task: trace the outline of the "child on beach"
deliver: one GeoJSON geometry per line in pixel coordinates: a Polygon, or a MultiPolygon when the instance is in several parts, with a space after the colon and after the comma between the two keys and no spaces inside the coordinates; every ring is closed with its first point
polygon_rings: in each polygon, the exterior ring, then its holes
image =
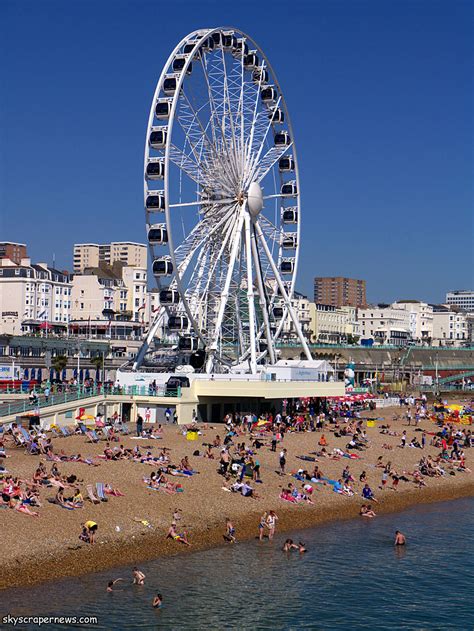
{"type": "Polygon", "coordinates": [[[234,528],[232,523],[228,517],[226,519],[226,531],[224,535],[223,536],[225,541],[229,542],[230,543],[236,543],[235,532],[235,528],[234,528]]]}

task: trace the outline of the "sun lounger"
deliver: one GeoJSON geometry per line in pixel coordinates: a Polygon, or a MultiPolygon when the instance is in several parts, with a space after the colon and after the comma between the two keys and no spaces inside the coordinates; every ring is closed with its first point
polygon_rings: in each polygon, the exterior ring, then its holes
{"type": "Polygon", "coordinates": [[[96,504],[100,503],[100,500],[96,497],[94,493],[92,484],[90,484],[86,486],[86,488],[88,495],[89,500],[93,503],[96,504]]]}
{"type": "Polygon", "coordinates": [[[96,485],[97,496],[100,501],[104,502],[108,501],[108,499],[105,495],[104,483],[100,482],[97,482],[96,485]]]}
{"type": "Polygon", "coordinates": [[[99,442],[99,438],[96,433],[95,430],[90,430],[86,432],[87,437],[89,438],[89,442],[91,442],[95,443],[99,442]]]}
{"type": "Polygon", "coordinates": [[[21,427],[19,427],[19,429],[26,443],[28,443],[32,442],[32,438],[29,432],[25,428],[21,427]]]}

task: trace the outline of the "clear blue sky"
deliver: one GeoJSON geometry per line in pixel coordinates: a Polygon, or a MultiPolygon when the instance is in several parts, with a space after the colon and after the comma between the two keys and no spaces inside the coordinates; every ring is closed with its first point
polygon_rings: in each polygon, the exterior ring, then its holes
{"type": "Polygon", "coordinates": [[[0,5],[0,52],[3,66],[0,93],[0,239],[27,242],[32,259],[50,262],[55,251],[57,266],[71,269],[73,242],[124,240],[145,241],[142,189],[143,144],[149,107],[156,81],[166,58],[179,39],[194,28],[232,24],[249,33],[262,46],[278,75],[292,116],[300,160],[303,209],[303,224],[299,289],[312,296],[312,278],[316,275],[343,275],[367,279],[368,298],[374,302],[413,297],[440,302],[448,289],[473,287],[473,51],[474,3],[468,0],[302,2],[298,1],[206,2],[82,1],[3,1],[0,5]]]}

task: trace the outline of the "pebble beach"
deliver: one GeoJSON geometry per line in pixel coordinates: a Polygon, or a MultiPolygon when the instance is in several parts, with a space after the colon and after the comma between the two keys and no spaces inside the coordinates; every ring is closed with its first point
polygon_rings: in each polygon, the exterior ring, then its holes
{"type": "MultiPolygon", "coordinates": [[[[377,513],[398,511],[410,505],[473,495],[474,487],[472,473],[454,470],[452,475],[425,479],[426,486],[419,488],[412,481],[399,483],[397,490],[388,487],[380,491],[381,469],[375,466],[380,455],[385,463],[390,460],[398,473],[412,472],[422,455],[437,455],[440,451],[428,443],[424,449],[400,448],[400,437],[380,433],[380,425],[388,422],[399,435],[405,429],[409,438],[420,434],[402,418],[399,408],[387,408],[373,412],[363,412],[362,417],[378,417],[374,427],[367,427],[369,449],[360,453],[361,459],[333,459],[317,457],[315,462],[305,462],[296,457],[318,451],[319,432],[295,432],[284,435],[283,445],[287,450],[286,476],[278,475],[278,452],[270,451],[269,440],[258,451],[262,483],[254,485],[259,494],[257,499],[223,490],[224,480],[217,472],[219,464],[219,449],[214,449],[215,460],[192,455],[196,449],[202,454],[218,433],[222,438],[226,431],[222,425],[204,429],[196,441],[188,441],[177,425],[165,426],[161,440],[134,439],[132,435],[120,437],[125,447],[133,447],[138,443],[143,452],[147,446],[156,456],[163,447],[169,448],[172,462],[178,463],[182,457],[188,456],[191,466],[200,473],[187,478],[173,478],[173,482],[181,483],[185,491],[171,495],[147,488],[143,480],[156,466],[124,460],[100,462],[98,467],[76,462],[62,462],[58,464],[61,474],[76,474],[85,497],[86,484],[107,483],[124,493],[123,497],[108,496],[108,501],[95,504],[86,500],[83,508],[68,510],[47,501],[55,496],[55,488],[41,488],[39,517],[33,517],[6,509],[0,511],[3,556],[0,571],[0,588],[29,585],[66,576],[73,576],[140,562],[164,555],[189,553],[196,550],[224,544],[225,520],[229,517],[236,529],[237,541],[257,537],[259,519],[264,511],[274,510],[279,517],[277,531],[288,531],[308,527],[332,520],[358,518],[360,506],[365,502],[361,496],[360,472],[366,471],[368,482],[379,502],[373,506],[377,513]],[[315,485],[311,503],[290,504],[278,498],[282,488],[295,481],[291,473],[301,468],[312,468],[316,463],[329,478],[338,479],[347,464],[356,481],[353,486],[356,495],[350,497],[333,493],[331,486],[315,485]],[[182,516],[178,527],[187,531],[191,546],[187,547],[165,537],[176,508],[182,516]],[[87,519],[98,523],[96,543],[92,545],[79,541],[81,526],[87,519]]],[[[44,456],[27,455],[23,448],[7,446],[6,468],[14,476],[29,479],[44,456]]],[[[107,441],[92,443],[83,435],[53,439],[54,450],[94,457],[103,453],[107,441]]],[[[333,448],[344,449],[348,437],[336,437],[325,428],[329,454],[333,448]]],[[[430,420],[421,420],[419,428],[427,432],[428,439],[439,428],[430,420]]],[[[469,448],[466,467],[472,467],[469,448]]],[[[52,463],[46,462],[48,471],[52,463]]]]}

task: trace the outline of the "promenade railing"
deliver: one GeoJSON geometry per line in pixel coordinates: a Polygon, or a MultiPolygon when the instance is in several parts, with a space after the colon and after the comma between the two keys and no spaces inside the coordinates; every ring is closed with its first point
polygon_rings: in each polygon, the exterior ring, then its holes
{"type": "Polygon", "coordinates": [[[40,413],[50,407],[71,402],[77,402],[94,397],[101,396],[106,397],[111,395],[134,396],[159,397],[179,398],[181,395],[181,388],[170,389],[165,386],[159,386],[155,388],[151,388],[146,386],[130,386],[110,387],[82,386],[64,388],[59,392],[57,391],[46,396],[42,391],[37,391],[37,396],[34,398],[24,398],[20,400],[4,402],[0,404],[0,418],[3,416],[40,413]]]}

